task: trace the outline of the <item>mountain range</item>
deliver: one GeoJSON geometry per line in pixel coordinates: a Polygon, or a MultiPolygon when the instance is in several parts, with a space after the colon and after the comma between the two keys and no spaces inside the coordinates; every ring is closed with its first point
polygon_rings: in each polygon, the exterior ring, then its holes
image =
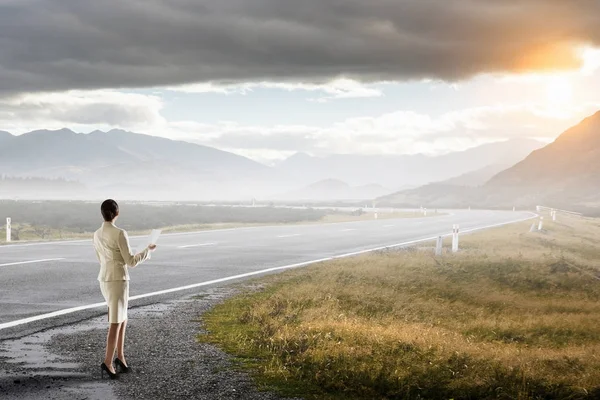
{"type": "Polygon", "coordinates": [[[156,198],[156,194],[163,194],[167,197],[178,194],[183,198],[210,198],[216,190],[225,197],[239,191],[247,180],[258,181],[263,175],[270,172],[268,167],[246,158],[213,148],[190,143],[117,130],[106,132],[97,131],[87,134],[81,134],[65,129],[55,131],[35,131],[18,136],[0,134],[0,172],[12,176],[28,176],[50,178],[61,178],[79,181],[101,193],[116,193],[115,197],[128,198],[156,198]]]}
{"type": "Polygon", "coordinates": [[[403,187],[413,187],[449,179],[465,174],[475,174],[516,164],[534,150],[542,147],[543,143],[525,138],[487,144],[464,151],[434,157],[421,155],[336,155],[317,157],[299,153],[272,167],[232,153],[201,145],[119,130],[95,131],[88,134],[76,133],[66,128],[57,131],[39,130],[16,136],[0,130],[0,174],[16,177],[58,178],[79,182],[87,187],[93,198],[111,196],[124,199],[183,200],[232,200],[285,197],[291,194],[310,197],[314,200],[328,200],[350,198],[376,197],[403,187]]]}
{"type": "Polygon", "coordinates": [[[543,148],[533,152],[521,162],[495,176],[485,185],[488,190],[503,190],[504,192],[529,196],[535,196],[547,202],[559,203],[562,207],[573,205],[578,206],[600,206],[600,111],[560,135],[554,142],[543,148]]]}
{"type": "Polygon", "coordinates": [[[543,142],[524,138],[486,144],[463,151],[450,153],[435,157],[418,154],[414,155],[332,155],[324,157],[315,157],[302,153],[298,153],[278,164],[277,169],[282,173],[304,184],[314,183],[325,178],[344,181],[351,185],[364,185],[376,183],[386,187],[398,189],[403,186],[418,186],[433,182],[443,181],[449,179],[494,165],[509,167],[522,160],[533,151],[544,146],[543,142]],[[327,176],[323,176],[326,170],[327,176]]]}
{"type": "Polygon", "coordinates": [[[374,199],[393,192],[393,191],[377,184],[372,184],[360,186],[352,186],[345,182],[333,179],[327,179],[312,184],[297,190],[273,196],[272,200],[306,201],[324,201],[347,200],[359,200],[374,199]]]}
{"type": "Polygon", "coordinates": [[[428,204],[432,207],[456,207],[469,205],[483,207],[507,207],[514,206],[529,207],[540,204],[552,207],[575,210],[583,210],[600,207],[600,111],[561,134],[553,143],[534,151],[517,164],[498,173],[479,187],[458,187],[447,182],[427,185],[419,188],[395,193],[378,199],[383,204],[412,206],[428,204]]]}

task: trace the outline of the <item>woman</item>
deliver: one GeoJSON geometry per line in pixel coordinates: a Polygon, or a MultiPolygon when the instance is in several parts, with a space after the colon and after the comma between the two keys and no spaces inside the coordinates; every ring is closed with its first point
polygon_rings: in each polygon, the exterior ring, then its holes
{"type": "Polygon", "coordinates": [[[156,249],[156,245],[150,245],[143,252],[134,255],[131,250],[127,233],[123,230],[116,227],[115,222],[119,215],[119,208],[117,203],[110,199],[103,202],[101,206],[101,212],[105,222],[94,234],[94,245],[100,265],[100,271],[98,277],[100,284],[101,291],[108,305],[109,328],[107,338],[105,358],[101,366],[102,377],[106,371],[111,379],[115,379],[117,375],[113,363],[113,357],[116,349],[117,355],[115,363],[124,374],[130,371],[124,356],[124,344],[127,321],[127,312],[129,292],[129,277],[128,268],[133,268],[150,258],[150,253],[156,249]]]}

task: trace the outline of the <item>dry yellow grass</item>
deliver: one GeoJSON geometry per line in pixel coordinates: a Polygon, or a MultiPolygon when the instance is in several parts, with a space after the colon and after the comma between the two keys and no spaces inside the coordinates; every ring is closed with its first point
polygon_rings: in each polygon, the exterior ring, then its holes
{"type": "Polygon", "coordinates": [[[199,338],[219,345],[246,361],[255,369],[258,381],[288,394],[303,395],[307,398],[600,398],[600,221],[570,218],[558,223],[546,223],[546,233],[528,233],[529,222],[462,237],[462,253],[435,258],[431,251],[415,250],[394,251],[330,262],[264,279],[264,289],[234,298],[217,307],[206,316],[205,323],[209,334],[199,338]]]}

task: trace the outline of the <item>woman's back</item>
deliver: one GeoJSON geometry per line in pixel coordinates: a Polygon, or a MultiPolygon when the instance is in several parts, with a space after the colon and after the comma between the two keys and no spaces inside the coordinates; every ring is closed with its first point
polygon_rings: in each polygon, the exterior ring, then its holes
{"type": "MultiPolygon", "coordinates": [[[[94,245],[100,264],[100,271],[98,277],[98,281],[110,281],[129,280],[128,270],[122,252],[123,243],[124,239],[128,242],[124,231],[118,228],[113,224],[109,222],[105,222],[100,229],[97,230],[94,235],[94,245]]],[[[129,247],[127,242],[126,247],[129,247]]]]}

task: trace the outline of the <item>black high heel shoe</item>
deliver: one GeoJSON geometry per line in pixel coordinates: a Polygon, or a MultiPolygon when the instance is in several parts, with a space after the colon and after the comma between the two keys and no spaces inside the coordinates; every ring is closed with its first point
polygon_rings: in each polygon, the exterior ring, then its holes
{"type": "Polygon", "coordinates": [[[104,377],[104,376],[105,371],[108,375],[110,379],[117,379],[118,377],[119,376],[115,373],[111,372],[104,362],[100,365],[101,370],[101,374],[102,380],[104,377]]]}
{"type": "Polygon", "coordinates": [[[130,368],[123,363],[119,358],[116,358],[115,361],[115,365],[119,368],[120,372],[125,373],[127,373],[131,372],[131,368],[130,368]]]}

